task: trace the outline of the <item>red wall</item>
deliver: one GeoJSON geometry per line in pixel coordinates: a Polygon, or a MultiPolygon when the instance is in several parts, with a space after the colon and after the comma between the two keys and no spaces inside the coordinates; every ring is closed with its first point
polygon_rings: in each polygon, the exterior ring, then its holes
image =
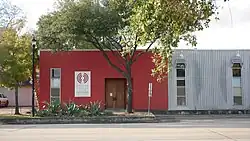
{"type": "MultiPolygon", "coordinates": [[[[41,51],[40,56],[40,89],[39,102],[40,108],[44,105],[43,102],[45,101],[49,101],[50,97],[50,68],[61,68],[61,98],[62,102],[67,102],[71,100],[78,104],[82,104],[87,103],[91,101],[101,100],[105,104],[105,78],[124,78],[117,71],[110,66],[103,56],[101,52],[97,51],[80,51],[60,52],[53,54],[47,51],[41,51]],[[87,70],[91,71],[91,98],[80,98],[74,97],[74,71],[78,70],[87,70]]],[[[148,105],[148,83],[151,82],[153,83],[153,96],[151,99],[151,109],[158,110],[168,110],[168,85],[167,80],[161,83],[157,83],[155,78],[151,77],[151,70],[153,66],[150,52],[143,55],[134,63],[132,67],[133,89],[133,109],[147,109],[148,105]]],[[[117,59],[109,51],[108,53],[112,62],[117,63],[117,59]]]]}

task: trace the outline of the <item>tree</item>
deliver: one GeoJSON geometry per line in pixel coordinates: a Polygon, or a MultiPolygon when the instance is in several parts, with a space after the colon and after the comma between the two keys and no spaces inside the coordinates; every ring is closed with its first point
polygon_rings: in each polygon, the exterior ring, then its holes
{"type": "MultiPolygon", "coordinates": [[[[18,32],[24,27],[26,20],[26,18],[24,14],[20,8],[15,5],[14,5],[8,0],[1,0],[0,3],[0,44],[2,40],[1,39],[4,32],[8,29],[12,29],[17,31],[18,32]]],[[[8,54],[7,49],[6,50],[5,46],[0,46],[0,64],[2,64],[2,63],[8,54]]]]}
{"type": "Polygon", "coordinates": [[[57,11],[45,16],[41,17],[38,23],[38,31],[39,41],[43,47],[52,47],[56,50],[70,50],[73,46],[78,48],[80,46],[75,46],[74,42],[83,41],[89,43],[94,47],[100,50],[105,58],[111,66],[123,75],[127,79],[128,97],[128,106],[127,110],[130,114],[132,111],[132,95],[133,95],[131,78],[132,74],[131,68],[134,62],[142,55],[146,52],[150,51],[154,53],[154,58],[155,68],[152,72],[153,76],[157,77],[160,82],[168,70],[167,61],[171,61],[173,49],[177,47],[180,40],[183,40],[196,46],[196,38],[192,33],[195,31],[202,30],[209,25],[208,24],[212,15],[215,14],[216,8],[211,0],[153,0],[106,0],[101,4],[98,2],[91,0],[82,0],[78,1],[72,0],[60,0],[60,4],[58,7],[57,11]],[[116,65],[112,60],[110,60],[105,49],[110,50],[120,64],[116,65]],[[137,51],[140,46],[146,47],[145,51],[137,52],[137,51]],[[157,44],[157,48],[153,46],[157,44]]]}
{"type": "Polygon", "coordinates": [[[7,55],[6,53],[5,58],[3,61],[0,65],[0,82],[1,86],[6,87],[11,89],[15,89],[15,106],[16,104],[15,110],[15,114],[20,114],[19,112],[18,99],[18,87],[20,87],[24,81],[28,80],[31,75],[31,38],[29,35],[25,35],[19,36],[18,35],[16,31],[12,29],[6,29],[2,36],[1,43],[0,41],[0,46],[6,49],[7,51],[7,55]]]}
{"type": "MultiPolygon", "coordinates": [[[[21,30],[24,26],[26,21],[26,18],[24,14],[20,8],[15,5],[11,4],[12,3],[8,0],[1,0],[0,3],[0,77],[0,82],[1,86],[7,87],[13,89],[15,88],[15,95],[16,107],[15,114],[19,114],[18,97],[18,87],[21,81],[21,75],[25,75],[25,72],[24,74],[19,74],[19,71],[13,71],[13,69],[19,69],[19,66],[17,66],[21,64],[15,64],[19,61],[23,61],[23,58],[19,58],[20,56],[16,56],[12,54],[14,52],[18,50],[23,50],[21,49],[16,49],[17,47],[22,46],[23,41],[23,37],[18,37],[17,33],[21,31],[21,30]],[[14,79],[20,82],[18,82],[14,84],[14,79]],[[22,59],[20,60],[17,59],[22,59]]],[[[18,52],[18,55],[19,54],[23,53],[23,52],[18,52]]],[[[24,53],[24,57],[25,55],[28,52],[24,52],[24,53]]],[[[24,68],[26,67],[25,65],[24,68]]],[[[22,73],[23,69],[21,72],[22,73]]]]}
{"type": "Polygon", "coordinates": [[[0,28],[12,28],[18,30],[20,30],[24,25],[26,20],[25,16],[20,8],[15,5],[11,4],[12,3],[8,0],[1,0],[0,3],[0,28]]]}
{"type": "Polygon", "coordinates": [[[67,21],[63,22],[63,20],[61,16],[60,17],[61,12],[53,12],[49,14],[41,16],[39,21],[38,23],[39,27],[37,32],[35,33],[38,35],[37,38],[39,40],[38,44],[39,48],[48,48],[52,49],[56,51],[63,50],[68,50],[73,48],[71,47],[79,48],[77,49],[84,48],[86,49],[91,48],[89,49],[94,48],[90,43],[80,39],[80,38],[68,33],[65,29],[68,28],[67,21]],[[57,22],[57,21],[61,21],[62,22],[57,22]]]}

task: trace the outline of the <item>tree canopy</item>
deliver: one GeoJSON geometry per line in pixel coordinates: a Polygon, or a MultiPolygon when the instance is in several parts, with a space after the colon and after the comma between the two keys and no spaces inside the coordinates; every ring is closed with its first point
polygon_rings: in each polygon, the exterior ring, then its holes
{"type": "Polygon", "coordinates": [[[8,53],[5,55],[4,59],[0,65],[0,82],[1,86],[2,86],[14,89],[18,84],[20,86],[24,81],[28,80],[31,75],[31,46],[31,39],[29,35],[25,35],[19,36],[18,35],[16,31],[11,29],[8,29],[3,33],[2,38],[0,44],[0,46],[2,46],[6,49],[8,53]]]}
{"type": "Polygon", "coordinates": [[[14,5],[8,0],[1,0],[0,3],[0,28],[10,28],[14,29],[19,30],[23,27],[26,21],[26,18],[23,12],[20,8],[15,5],[14,5]]]}
{"type": "Polygon", "coordinates": [[[121,48],[131,54],[141,46],[146,46],[146,51],[153,51],[155,54],[154,62],[156,66],[152,73],[160,78],[166,73],[167,69],[166,61],[171,60],[171,56],[174,48],[178,47],[178,43],[182,40],[186,41],[194,46],[197,44],[196,38],[192,33],[196,31],[202,30],[208,26],[211,17],[216,11],[216,7],[213,2],[213,0],[158,0],[110,0],[102,1],[102,4],[92,0],[61,0],[57,2],[57,10],[47,15],[41,17],[38,23],[38,35],[41,46],[45,48],[52,48],[56,50],[69,50],[73,48],[98,48],[98,49],[119,47],[119,52],[121,48]],[[151,44],[159,43],[156,50],[151,44]]]}
{"type": "Polygon", "coordinates": [[[26,20],[26,18],[23,12],[20,8],[15,5],[14,5],[8,0],[1,0],[0,3],[0,45],[1,43],[0,50],[0,65],[8,54],[8,52],[7,48],[5,48],[1,42],[2,42],[2,37],[5,31],[8,31],[8,29],[14,30],[18,32],[24,27],[26,20]]]}
{"type": "Polygon", "coordinates": [[[0,3],[0,70],[1,78],[0,82],[1,86],[4,86],[9,88],[13,88],[18,84],[25,81],[29,78],[30,74],[31,66],[31,61],[30,52],[31,44],[30,35],[24,34],[23,36],[19,36],[18,34],[19,32],[23,27],[26,21],[26,19],[21,9],[15,5],[14,5],[8,0],[1,0],[0,3]]]}
{"type": "Polygon", "coordinates": [[[30,49],[31,43],[30,36],[26,34],[20,37],[18,34],[24,26],[26,21],[26,18],[23,13],[21,9],[15,5],[11,4],[9,0],[1,0],[0,3],[0,87],[6,87],[11,89],[15,89],[15,114],[19,114],[18,95],[18,89],[22,84],[22,82],[27,81],[31,74],[31,58],[30,49]]]}

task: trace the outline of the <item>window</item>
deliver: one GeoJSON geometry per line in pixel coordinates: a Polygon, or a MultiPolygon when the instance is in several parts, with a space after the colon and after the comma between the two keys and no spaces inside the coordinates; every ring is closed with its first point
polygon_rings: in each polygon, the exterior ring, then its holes
{"type": "Polygon", "coordinates": [[[56,101],[60,101],[60,92],[61,88],[60,90],[61,84],[60,86],[61,76],[61,69],[59,68],[52,68],[50,71],[51,76],[50,81],[51,85],[50,86],[50,100],[51,102],[56,101]]]}
{"type": "Polygon", "coordinates": [[[185,77],[185,63],[177,63],[176,67],[176,71],[177,77],[185,77]]]}
{"type": "Polygon", "coordinates": [[[186,96],[185,81],[185,63],[177,63],[176,67],[177,87],[177,105],[180,106],[185,106],[186,104],[186,96]]]}
{"type": "Polygon", "coordinates": [[[185,80],[177,80],[177,105],[182,106],[186,105],[186,95],[185,84],[185,80]],[[178,85],[178,83],[180,84],[182,85],[178,85]],[[184,83],[184,87],[183,85],[184,83]]]}
{"type": "Polygon", "coordinates": [[[3,94],[0,94],[0,98],[5,98],[1,95],[3,94]]]}
{"type": "Polygon", "coordinates": [[[241,77],[241,67],[240,63],[234,63],[233,66],[233,77],[241,77]]]}
{"type": "Polygon", "coordinates": [[[177,86],[185,86],[185,80],[177,80],[177,86]]]}
{"type": "Polygon", "coordinates": [[[233,76],[232,80],[233,94],[233,99],[234,105],[242,105],[242,94],[241,79],[241,64],[239,63],[234,63],[232,69],[232,78],[233,76]]]}
{"type": "Polygon", "coordinates": [[[60,78],[60,69],[56,68],[55,69],[51,69],[51,78],[60,78]]]}

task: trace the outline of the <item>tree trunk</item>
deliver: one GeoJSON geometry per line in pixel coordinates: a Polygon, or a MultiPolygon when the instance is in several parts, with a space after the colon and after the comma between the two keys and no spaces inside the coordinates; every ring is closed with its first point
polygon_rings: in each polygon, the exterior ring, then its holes
{"type": "Polygon", "coordinates": [[[18,98],[18,85],[16,85],[15,88],[15,115],[20,115],[19,109],[18,98]]]}
{"type": "Polygon", "coordinates": [[[133,93],[132,88],[132,82],[131,77],[129,80],[127,77],[127,86],[128,92],[127,90],[128,94],[127,96],[128,100],[128,104],[127,111],[128,113],[132,113],[133,112],[132,109],[132,97],[133,93]]]}
{"type": "Polygon", "coordinates": [[[133,112],[132,109],[133,111],[132,104],[133,91],[132,88],[132,81],[131,70],[131,66],[129,66],[128,68],[127,66],[127,71],[128,71],[126,79],[127,81],[127,96],[128,102],[127,111],[128,113],[132,113],[133,112]]]}

